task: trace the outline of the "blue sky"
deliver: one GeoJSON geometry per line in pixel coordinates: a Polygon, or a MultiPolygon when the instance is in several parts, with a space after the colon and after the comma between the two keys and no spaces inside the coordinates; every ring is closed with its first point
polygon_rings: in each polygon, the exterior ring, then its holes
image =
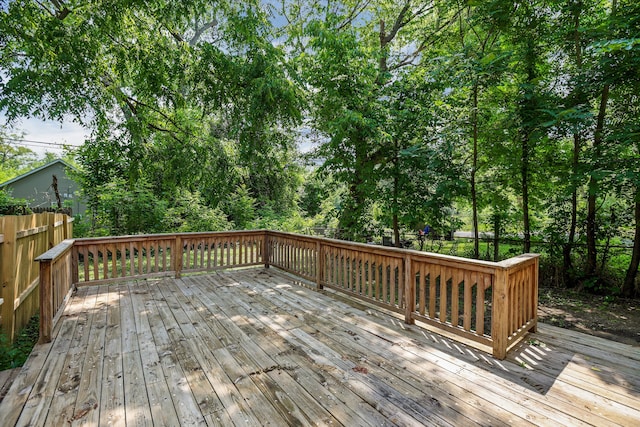
{"type": "MultiPolygon", "coordinates": [[[[19,134],[24,133],[23,140],[18,142],[19,145],[24,146],[34,151],[41,156],[46,152],[51,152],[58,155],[63,155],[63,150],[62,145],[70,145],[77,146],[82,145],[85,139],[88,135],[89,131],[70,120],[63,123],[59,123],[54,121],[44,121],[34,118],[29,119],[22,119],[15,122],[10,129],[10,133],[19,134]],[[36,143],[41,141],[43,144],[36,143]],[[50,144],[58,144],[57,146],[50,144]]],[[[6,119],[4,114],[0,113],[0,124],[6,124],[6,119]]]]}

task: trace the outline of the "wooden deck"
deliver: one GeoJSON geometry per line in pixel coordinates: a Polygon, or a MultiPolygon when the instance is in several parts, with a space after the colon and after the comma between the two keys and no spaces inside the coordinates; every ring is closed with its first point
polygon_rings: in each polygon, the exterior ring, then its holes
{"type": "Polygon", "coordinates": [[[510,425],[638,425],[640,421],[640,348],[540,324],[538,333],[530,335],[502,361],[419,327],[405,325],[398,316],[307,288],[275,269],[256,268],[171,279],[152,279],[80,288],[67,306],[50,343],[37,346],[0,405],[0,424],[25,426],[188,425],[346,425],[510,425]]]}

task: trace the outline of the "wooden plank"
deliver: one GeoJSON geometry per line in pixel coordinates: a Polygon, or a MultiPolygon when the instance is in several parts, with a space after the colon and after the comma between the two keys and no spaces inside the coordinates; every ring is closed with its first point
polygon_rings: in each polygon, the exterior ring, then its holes
{"type": "Polygon", "coordinates": [[[216,325],[215,331],[210,328],[209,323],[209,313],[205,304],[200,297],[199,290],[195,288],[192,280],[180,280],[180,293],[173,286],[171,289],[176,300],[180,304],[193,328],[195,334],[191,339],[197,339],[205,348],[212,349],[220,348],[224,346],[220,338],[219,329],[222,328],[216,325]]]}
{"type": "Polygon", "coordinates": [[[478,280],[477,284],[476,305],[476,332],[479,336],[484,334],[485,305],[485,291],[487,284],[487,276],[484,274],[480,274],[478,280]]]}
{"type": "Polygon", "coordinates": [[[174,403],[172,399],[171,392],[166,381],[154,381],[146,384],[146,388],[148,396],[153,425],[168,426],[176,426],[180,425],[181,421],[175,409],[174,403]]]}
{"type": "Polygon", "coordinates": [[[120,323],[119,327],[121,332],[121,342],[122,352],[125,353],[131,352],[139,350],[138,338],[136,326],[136,315],[140,315],[139,313],[135,314],[131,296],[132,290],[127,284],[121,284],[118,289],[119,294],[120,316],[120,323]]]}
{"type": "Polygon", "coordinates": [[[73,411],[77,395],[77,388],[80,376],[84,354],[68,352],[70,345],[74,344],[81,339],[84,334],[83,326],[87,320],[86,310],[91,308],[96,297],[89,296],[88,298],[74,298],[69,304],[66,311],[73,314],[65,317],[54,341],[53,352],[63,359],[62,369],[58,378],[51,377],[56,386],[53,397],[46,412],[41,414],[40,421],[34,421],[34,424],[55,425],[61,425],[71,422],[73,411]]]}
{"type": "MultiPolygon", "coordinates": [[[[136,256],[138,268],[137,274],[140,275],[144,274],[144,258],[143,247],[143,243],[142,241],[138,241],[136,245],[136,256]]],[[[133,271],[135,275],[135,267],[133,271]]]]}
{"type": "MultiPolygon", "coordinates": [[[[475,381],[477,381],[477,386],[478,393],[482,393],[483,388],[482,384],[486,381],[490,381],[491,375],[489,375],[488,378],[479,378],[475,381]]],[[[446,362],[446,358],[443,359],[443,355],[447,354],[439,352],[437,358],[434,362],[440,365],[446,362]]],[[[521,395],[520,399],[524,402],[527,401],[527,402],[531,399],[530,392],[523,391],[521,395]]],[[[459,367],[453,366],[452,365],[451,370],[453,373],[457,369],[459,369],[464,366],[468,366],[463,363],[462,362],[459,367]]],[[[548,412],[550,419],[555,419],[552,417],[561,416],[557,415],[552,411],[548,412]]],[[[533,405],[534,406],[528,405],[530,406],[528,410],[529,411],[533,410],[537,410],[537,406],[533,405]]],[[[504,394],[503,398],[509,400],[507,399],[513,398],[508,396],[508,392],[504,394]]],[[[519,383],[523,382],[515,374],[513,380],[517,378],[519,383]]],[[[380,332],[380,328],[376,326],[375,330],[378,335],[380,332]]],[[[503,390],[509,390],[509,386],[504,385],[503,390]]],[[[395,345],[393,348],[403,347],[403,344],[400,344],[396,347],[395,345]]],[[[520,411],[520,408],[513,408],[513,411],[520,411]]],[[[413,357],[411,360],[415,363],[415,359],[413,357]]],[[[549,379],[548,382],[552,383],[553,380],[549,379]]],[[[461,355],[467,354],[466,352],[462,352],[461,355]]],[[[438,374],[444,378],[443,374],[438,374]]],[[[521,377],[524,374],[520,374],[521,377]]],[[[411,330],[406,330],[409,331],[411,330]]]]}
{"type": "Polygon", "coordinates": [[[273,407],[253,382],[250,377],[246,376],[244,370],[227,348],[214,350],[213,354],[224,372],[232,379],[241,399],[252,402],[249,409],[254,416],[256,420],[269,420],[276,425],[287,425],[285,421],[277,411],[273,407]]]}
{"type": "Polygon", "coordinates": [[[89,254],[88,247],[84,246],[82,247],[81,248],[81,253],[83,256],[83,260],[84,280],[85,282],[91,280],[89,274],[89,254]]]}
{"type": "Polygon", "coordinates": [[[115,244],[111,246],[112,257],[111,262],[111,273],[110,278],[115,278],[119,277],[117,269],[118,249],[118,248],[115,244]]]}
{"type": "Polygon", "coordinates": [[[107,321],[103,354],[103,364],[99,405],[100,413],[100,424],[106,425],[111,424],[121,424],[125,422],[125,411],[124,406],[125,402],[123,374],[122,347],[120,300],[120,285],[112,285],[108,288],[108,296],[106,301],[107,309],[107,321]]]}
{"type": "Polygon", "coordinates": [[[64,354],[56,353],[50,353],[44,362],[37,378],[31,390],[16,425],[43,425],[53,398],[56,391],[57,381],[63,369],[65,358],[64,354]]]}
{"type": "Polygon", "coordinates": [[[153,426],[153,421],[149,399],[147,392],[141,356],[140,351],[135,350],[123,352],[122,358],[124,385],[125,407],[125,417],[127,426],[153,426]]]}
{"type": "MultiPolygon", "coordinates": [[[[418,313],[425,316],[427,302],[426,298],[427,284],[427,268],[425,263],[419,263],[419,282],[418,286],[419,292],[419,308],[418,313]]],[[[416,263],[413,260],[412,263],[416,263]]]]}
{"type": "Polygon", "coordinates": [[[0,403],[0,412],[3,422],[7,425],[15,425],[23,410],[25,403],[33,390],[35,383],[41,372],[42,368],[48,357],[54,343],[47,343],[45,344],[38,344],[34,347],[25,364],[20,370],[4,398],[0,403]]]}
{"type": "MultiPolygon", "coordinates": [[[[103,362],[103,374],[101,382],[101,387],[99,408],[100,412],[100,425],[116,425],[125,423],[125,389],[123,379],[123,357],[121,352],[116,354],[105,354],[103,362]]],[[[109,338],[115,339],[119,341],[121,337],[109,338]]]]}
{"type": "Polygon", "coordinates": [[[459,317],[460,313],[459,300],[460,296],[459,294],[460,284],[463,279],[463,272],[459,269],[453,269],[451,276],[452,284],[451,311],[451,323],[454,327],[459,325],[459,317]]]}
{"type": "Polygon", "coordinates": [[[126,262],[128,258],[127,253],[127,249],[124,243],[119,244],[121,256],[120,261],[120,273],[117,277],[127,277],[126,262]]]}
{"type": "Polygon", "coordinates": [[[447,279],[448,267],[440,267],[440,280],[439,284],[440,290],[439,315],[440,322],[445,323],[447,322],[448,302],[448,290],[447,279]]]}
{"type": "Polygon", "coordinates": [[[191,425],[205,425],[204,414],[214,413],[221,406],[211,385],[206,378],[198,364],[194,361],[192,353],[183,347],[187,344],[183,341],[178,344],[172,345],[160,354],[160,360],[171,397],[178,416],[182,424],[191,425]],[[190,367],[194,371],[186,371],[183,366],[190,367]]]}
{"type": "MultiPolygon", "coordinates": [[[[157,347],[161,348],[169,342],[168,335],[164,343],[161,339],[158,344],[152,332],[150,322],[153,321],[155,325],[160,321],[156,308],[147,285],[143,284],[137,285],[129,284],[129,293],[134,316],[134,321],[136,329],[136,336],[143,366],[143,371],[146,384],[158,381],[164,377],[159,362],[159,357],[157,351],[157,347]]],[[[161,330],[156,333],[159,336],[166,336],[166,334],[162,335],[161,330]]]]}
{"type": "MultiPolygon", "coordinates": [[[[149,286],[158,310],[157,320],[153,324],[153,331],[159,358],[160,365],[163,373],[163,379],[159,378],[155,383],[161,382],[165,383],[177,415],[181,422],[191,425],[205,425],[204,417],[200,412],[198,403],[190,387],[184,372],[177,357],[179,349],[179,343],[183,336],[170,308],[157,287],[149,286]],[[161,324],[165,332],[161,333],[156,331],[161,324]],[[159,346],[159,342],[164,344],[159,346]]],[[[152,406],[152,415],[160,409],[152,406]]],[[[164,385],[158,387],[164,390],[164,385]]]]}
{"type": "MultiPolygon", "coordinates": [[[[108,382],[122,365],[125,419],[132,424],[179,425],[187,412],[193,413],[190,422],[215,425],[260,424],[275,413],[280,424],[332,424],[355,425],[413,424],[548,425],[633,425],[640,417],[640,357],[636,348],[540,324],[540,333],[528,335],[502,362],[422,328],[405,325],[402,317],[369,308],[372,304],[346,303],[346,298],[327,290],[327,296],[293,284],[298,281],[274,269],[227,271],[213,276],[194,276],[175,281],[131,283],[117,288],[91,287],[81,288],[67,306],[46,353],[51,356],[43,372],[42,365],[31,369],[31,379],[11,387],[23,397],[8,395],[0,405],[3,422],[13,426],[22,414],[21,421],[42,425],[76,424],[115,420],[106,408],[112,387],[108,382]],[[94,394],[101,394],[97,405],[88,404],[82,382],[89,379],[89,368],[101,371],[94,394]],[[99,339],[103,354],[99,359],[90,357],[99,339]],[[136,338],[124,339],[133,330],[136,338]],[[47,378],[47,384],[38,382],[38,378],[47,378]],[[136,416],[139,407],[145,416],[136,416]]],[[[491,277],[479,274],[476,304],[491,277]]],[[[358,273],[355,263],[349,271],[358,273]]]]}
{"type": "Polygon", "coordinates": [[[72,419],[72,425],[98,425],[100,413],[101,389],[99,385],[102,379],[106,328],[107,324],[108,306],[107,308],[108,289],[105,285],[97,288],[96,302],[91,314],[92,318],[82,371],[78,388],[78,395],[72,419]]]}
{"type": "Polygon", "coordinates": [[[100,246],[99,250],[100,258],[101,259],[103,268],[102,269],[102,277],[106,279],[107,278],[109,278],[109,267],[108,252],[109,244],[105,244],[100,246]]]}

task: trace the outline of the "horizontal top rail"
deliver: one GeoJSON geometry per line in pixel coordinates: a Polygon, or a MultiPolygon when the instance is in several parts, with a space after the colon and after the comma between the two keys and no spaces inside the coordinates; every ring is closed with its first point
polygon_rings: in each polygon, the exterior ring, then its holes
{"type": "MultiPolygon", "coordinates": [[[[440,261],[444,264],[466,265],[478,267],[478,266],[493,270],[496,268],[509,268],[512,264],[503,264],[504,261],[497,262],[464,258],[450,255],[419,251],[418,250],[392,247],[363,243],[347,241],[317,236],[306,236],[288,232],[268,231],[268,235],[279,236],[284,236],[302,241],[319,242],[326,245],[331,246],[356,249],[376,255],[392,256],[399,258],[403,258],[407,255],[418,258],[423,258],[427,257],[432,261],[440,261]]],[[[515,260],[514,263],[523,262],[516,257],[506,261],[515,260]]]]}
{"type": "Polygon", "coordinates": [[[268,230],[259,230],[222,231],[208,232],[194,232],[172,233],[142,234],[137,234],[120,236],[94,237],[79,238],[75,239],[75,245],[98,244],[103,244],[109,242],[120,242],[154,240],[174,239],[177,237],[185,237],[189,238],[225,236],[233,235],[235,236],[264,235],[268,230]]]}

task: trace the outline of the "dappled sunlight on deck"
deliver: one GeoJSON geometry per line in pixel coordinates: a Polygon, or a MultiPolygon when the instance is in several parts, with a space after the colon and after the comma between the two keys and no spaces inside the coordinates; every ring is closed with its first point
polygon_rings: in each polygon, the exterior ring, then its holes
{"type": "Polygon", "coordinates": [[[480,350],[417,325],[406,325],[400,315],[328,290],[320,292],[277,269],[254,268],[180,278],[140,279],[118,284],[81,287],[65,309],[50,343],[38,345],[0,406],[2,419],[18,425],[61,425],[80,422],[89,425],[555,425],[631,425],[640,418],[640,357],[636,348],[544,325],[516,345],[502,362],[480,350]]]}

